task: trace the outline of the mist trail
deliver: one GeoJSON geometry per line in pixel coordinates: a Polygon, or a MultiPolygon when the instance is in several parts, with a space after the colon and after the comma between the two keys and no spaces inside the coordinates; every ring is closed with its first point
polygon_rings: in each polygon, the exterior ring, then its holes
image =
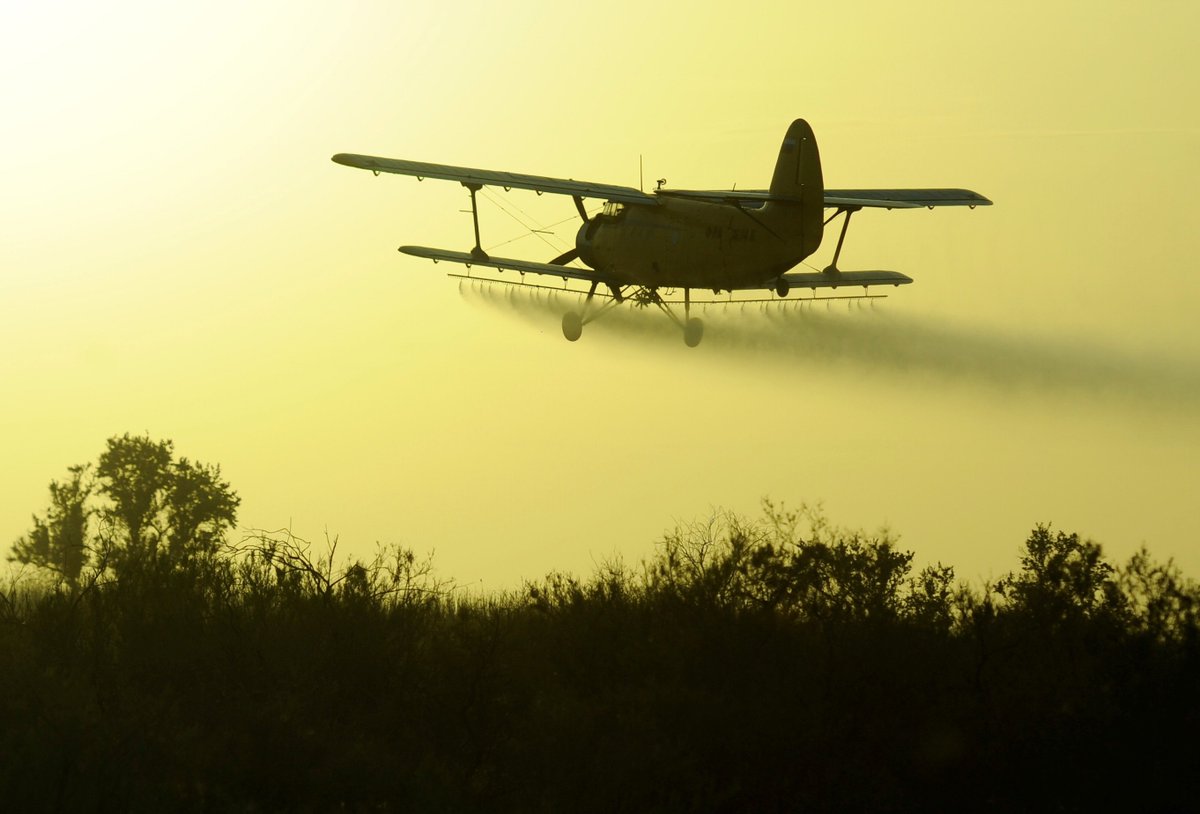
{"type": "MultiPolygon", "coordinates": [[[[780,373],[805,368],[864,371],[900,383],[942,382],[981,390],[1069,395],[1175,409],[1200,408],[1200,360],[1171,354],[1138,353],[1097,342],[972,326],[938,317],[906,315],[868,300],[792,301],[776,304],[705,303],[695,312],[705,321],[705,336],[698,353],[713,352],[767,363],[780,373]]],[[[463,298],[508,312],[544,330],[556,332],[563,312],[580,308],[584,297],[578,292],[526,289],[515,286],[469,283],[460,288],[463,298]]],[[[681,342],[678,328],[655,309],[638,309],[628,305],[614,309],[585,329],[585,338],[615,333],[626,339],[645,338],[647,348],[681,342]]]]}
{"type": "MultiPolygon", "coordinates": [[[[470,302],[482,304],[507,313],[541,329],[559,334],[562,315],[571,310],[582,311],[586,292],[460,280],[460,295],[470,302]]],[[[654,307],[640,308],[628,303],[607,311],[598,321],[585,327],[585,335],[603,332],[611,333],[615,332],[627,337],[679,338],[679,329],[654,307]]],[[[606,297],[597,303],[609,302],[606,297]]]]}

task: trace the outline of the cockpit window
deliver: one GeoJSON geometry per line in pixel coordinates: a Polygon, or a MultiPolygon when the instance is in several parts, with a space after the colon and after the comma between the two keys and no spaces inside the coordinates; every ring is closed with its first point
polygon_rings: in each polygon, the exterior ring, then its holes
{"type": "Polygon", "coordinates": [[[624,204],[613,201],[609,201],[604,204],[602,212],[603,216],[611,217],[615,218],[621,215],[624,210],[624,204]]]}

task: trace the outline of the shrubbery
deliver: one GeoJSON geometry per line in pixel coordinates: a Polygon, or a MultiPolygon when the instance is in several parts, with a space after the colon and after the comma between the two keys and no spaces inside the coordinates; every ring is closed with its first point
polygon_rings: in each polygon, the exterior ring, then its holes
{"type": "MultiPolygon", "coordinates": [[[[229,523],[185,521],[212,533],[171,536],[180,517],[160,487],[153,533],[108,521],[109,552],[141,539],[144,556],[99,557],[89,548],[78,571],[61,565],[42,583],[23,577],[0,594],[0,780],[8,803],[23,810],[146,810],[690,811],[1107,809],[1180,810],[1197,798],[1193,737],[1200,720],[1197,585],[1142,551],[1121,567],[1108,564],[1097,544],[1039,525],[1025,542],[1020,569],[991,585],[972,589],[941,564],[914,572],[911,555],[889,537],[834,528],[816,510],[766,505],[756,521],[723,512],[665,534],[652,557],[635,568],[608,562],[587,578],[555,573],[511,593],[466,597],[410,550],[383,546],[369,562],[339,562],[335,540],[318,549],[287,532],[254,532],[235,545],[224,539],[229,523]]],[[[89,517],[83,467],[24,541],[25,551],[74,551],[72,505],[89,517]]]]}

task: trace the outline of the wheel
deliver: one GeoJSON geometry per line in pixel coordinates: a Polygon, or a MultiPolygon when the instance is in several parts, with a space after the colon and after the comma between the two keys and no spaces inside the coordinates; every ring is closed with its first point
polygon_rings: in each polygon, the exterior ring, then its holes
{"type": "Polygon", "coordinates": [[[562,329],[564,337],[568,340],[573,342],[577,340],[581,337],[583,324],[581,316],[575,312],[567,312],[562,319],[562,329]]]}
{"type": "Polygon", "coordinates": [[[700,342],[703,335],[703,322],[698,318],[690,318],[687,322],[684,328],[684,340],[686,345],[690,347],[696,347],[700,342]]]}
{"type": "Polygon", "coordinates": [[[777,282],[775,291],[780,298],[784,298],[788,296],[790,289],[790,283],[781,277],[777,282]]]}

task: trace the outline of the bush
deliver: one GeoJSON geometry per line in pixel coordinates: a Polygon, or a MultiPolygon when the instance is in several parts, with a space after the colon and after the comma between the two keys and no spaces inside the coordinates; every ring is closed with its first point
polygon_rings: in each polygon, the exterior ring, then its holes
{"type": "Polygon", "coordinates": [[[202,556],[159,556],[110,573],[94,561],[74,583],[57,570],[41,583],[24,576],[0,592],[0,785],[13,809],[557,811],[868,810],[1083,810],[1120,806],[1142,810],[1180,810],[1196,797],[1190,742],[1199,720],[1196,585],[1142,551],[1122,567],[1111,566],[1096,543],[1038,525],[1026,541],[1019,571],[979,590],[955,581],[952,568],[938,564],[913,574],[912,558],[887,531],[871,534],[833,527],[818,509],[766,505],[757,520],[724,512],[671,530],[639,570],[608,562],[588,579],[556,572],[513,593],[469,597],[435,575],[431,561],[399,546],[381,546],[369,561],[338,560],[336,537],[319,548],[287,531],[257,531],[202,556]]]}

